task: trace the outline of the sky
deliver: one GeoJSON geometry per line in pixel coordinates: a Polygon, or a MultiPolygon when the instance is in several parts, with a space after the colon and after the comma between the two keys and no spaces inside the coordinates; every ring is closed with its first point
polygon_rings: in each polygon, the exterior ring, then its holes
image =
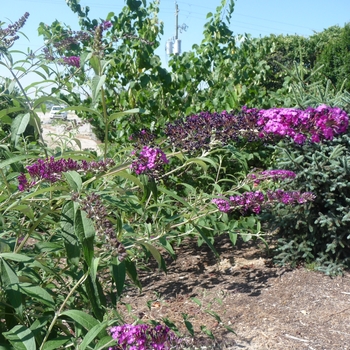
{"type": "MultiPolygon", "coordinates": [[[[329,27],[335,25],[343,26],[350,21],[350,0],[236,0],[230,27],[234,35],[248,33],[254,37],[283,34],[309,36],[316,32],[320,32],[329,27]]],[[[34,52],[42,47],[42,37],[38,37],[37,30],[39,22],[50,24],[56,19],[71,26],[72,30],[79,30],[77,17],[68,7],[65,0],[0,0],[1,5],[0,16],[0,21],[8,23],[18,20],[25,12],[29,12],[30,16],[23,30],[29,40],[22,38],[16,42],[14,49],[26,51],[29,46],[34,52]]],[[[206,22],[206,16],[208,12],[214,12],[222,0],[160,0],[160,8],[159,19],[164,22],[164,34],[162,38],[161,45],[157,52],[164,64],[168,61],[165,49],[167,40],[173,38],[175,34],[175,3],[177,3],[179,11],[178,16],[178,23],[180,27],[187,27],[186,31],[179,31],[179,37],[181,41],[182,51],[189,51],[193,44],[199,44],[202,39],[203,27],[206,22]]],[[[89,18],[98,18],[105,19],[109,12],[119,13],[125,4],[125,0],[80,0],[81,6],[90,6],[89,18]]],[[[4,70],[0,69],[0,77],[4,70]]]]}

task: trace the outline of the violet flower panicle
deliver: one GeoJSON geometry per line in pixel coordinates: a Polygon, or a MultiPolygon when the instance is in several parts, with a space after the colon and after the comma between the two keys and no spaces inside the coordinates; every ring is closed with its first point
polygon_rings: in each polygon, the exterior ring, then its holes
{"type": "Polygon", "coordinates": [[[251,173],[247,175],[247,179],[249,180],[253,180],[254,184],[258,185],[261,181],[268,180],[273,180],[273,181],[293,179],[296,177],[296,173],[292,171],[288,170],[278,169],[274,169],[272,170],[266,170],[259,172],[255,173],[251,173]]]}
{"type": "Polygon", "coordinates": [[[263,206],[267,206],[277,202],[278,203],[282,203],[286,205],[293,205],[302,204],[313,200],[317,197],[313,193],[309,192],[291,191],[286,191],[279,189],[274,191],[267,191],[266,195],[260,191],[250,192],[246,192],[240,195],[232,196],[229,197],[229,200],[225,199],[218,198],[212,200],[212,203],[216,204],[219,210],[220,211],[226,213],[236,210],[240,210],[241,212],[245,213],[249,210],[256,214],[260,213],[263,206]]]}
{"type": "Polygon", "coordinates": [[[40,159],[33,164],[26,167],[31,181],[28,181],[27,176],[23,173],[17,177],[19,184],[18,188],[21,192],[33,186],[38,182],[42,180],[52,183],[56,182],[62,179],[62,172],[72,171],[72,170],[85,173],[88,172],[96,172],[105,171],[116,163],[111,159],[106,159],[106,161],[94,161],[88,162],[84,160],[79,162],[69,158],[67,159],[59,159],[55,160],[53,156],[46,159],[40,159]]]}
{"type": "Polygon", "coordinates": [[[63,63],[69,66],[71,66],[79,68],[80,66],[80,57],[78,56],[71,56],[67,57],[62,57],[63,63]]]}

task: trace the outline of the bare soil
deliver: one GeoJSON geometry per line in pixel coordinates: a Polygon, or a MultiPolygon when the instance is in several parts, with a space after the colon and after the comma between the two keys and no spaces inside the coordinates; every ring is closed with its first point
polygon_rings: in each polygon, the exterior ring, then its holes
{"type": "Polygon", "coordinates": [[[177,259],[166,258],[168,271],[166,275],[157,269],[157,265],[151,261],[146,269],[140,272],[140,278],[143,288],[141,293],[130,287],[123,298],[119,311],[131,322],[138,318],[145,322],[153,320],[163,323],[165,319],[173,322],[180,332],[193,340],[185,325],[184,316],[192,324],[195,336],[191,348],[210,349],[254,349],[293,350],[302,349],[343,350],[350,349],[350,274],[346,271],[343,276],[332,277],[301,267],[297,269],[274,266],[260,242],[242,243],[233,247],[228,237],[224,235],[216,239],[215,246],[222,256],[219,262],[206,244],[200,247],[193,241],[186,242],[176,249],[177,259]],[[202,326],[211,331],[215,337],[214,342],[201,330],[202,326]],[[225,326],[231,327],[235,333],[229,332],[225,326]],[[132,308],[127,310],[127,304],[132,308]]]}

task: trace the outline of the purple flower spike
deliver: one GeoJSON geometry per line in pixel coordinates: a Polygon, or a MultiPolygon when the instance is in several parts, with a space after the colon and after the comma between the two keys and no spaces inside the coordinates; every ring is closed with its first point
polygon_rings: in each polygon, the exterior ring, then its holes
{"type": "Polygon", "coordinates": [[[106,30],[112,27],[112,25],[111,21],[106,21],[102,22],[102,29],[105,30],[106,30]]]}
{"type": "Polygon", "coordinates": [[[250,210],[251,211],[256,214],[260,214],[262,206],[267,205],[278,202],[283,204],[290,205],[302,204],[313,200],[317,197],[313,193],[307,192],[302,193],[298,191],[285,191],[280,189],[275,191],[268,191],[266,196],[260,191],[250,192],[246,192],[240,195],[230,196],[229,200],[217,198],[211,201],[218,206],[219,211],[227,213],[231,211],[238,210],[243,214],[250,210]]]}
{"type": "Polygon", "coordinates": [[[78,162],[70,158],[66,159],[61,159],[55,160],[54,157],[52,157],[45,159],[40,159],[35,163],[31,165],[26,167],[32,182],[29,183],[27,177],[23,173],[18,176],[18,180],[19,184],[18,188],[21,192],[33,186],[39,181],[43,180],[52,183],[56,182],[62,179],[62,173],[67,171],[90,172],[95,172],[106,171],[109,167],[114,166],[115,162],[111,159],[106,159],[106,161],[90,162],[84,161],[78,162]]]}
{"type": "Polygon", "coordinates": [[[287,170],[281,170],[278,169],[274,170],[268,170],[262,171],[258,173],[254,173],[248,174],[247,178],[254,181],[255,184],[259,184],[261,181],[266,180],[271,180],[275,181],[282,180],[293,179],[297,176],[296,175],[293,171],[287,170]]]}
{"type": "Polygon", "coordinates": [[[64,63],[70,66],[73,66],[79,68],[80,66],[80,57],[78,56],[70,56],[68,57],[62,57],[64,63]]]}

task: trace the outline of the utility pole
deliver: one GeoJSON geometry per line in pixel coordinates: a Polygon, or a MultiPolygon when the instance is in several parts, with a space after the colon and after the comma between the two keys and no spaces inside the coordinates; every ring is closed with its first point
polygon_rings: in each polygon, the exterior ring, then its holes
{"type": "Polygon", "coordinates": [[[179,55],[181,52],[181,40],[178,39],[178,28],[179,30],[178,21],[178,15],[179,11],[177,2],[175,2],[175,34],[174,49],[174,53],[175,55],[179,55]]]}
{"type": "Polygon", "coordinates": [[[175,40],[179,39],[178,38],[178,12],[179,14],[178,5],[176,1],[175,6],[175,40]]]}
{"type": "Polygon", "coordinates": [[[175,1],[175,36],[169,39],[168,40],[166,44],[166,54],[169,55],[173,54],[177,55],[181,54],[181,41],[179,38],[179,28],[180,30],[180,34],[182,31],[186,31],[187,27],[186,23],[179,27],[178,22],[178,18],[179,10],[178,5],[176,0],[175,1]]]}

